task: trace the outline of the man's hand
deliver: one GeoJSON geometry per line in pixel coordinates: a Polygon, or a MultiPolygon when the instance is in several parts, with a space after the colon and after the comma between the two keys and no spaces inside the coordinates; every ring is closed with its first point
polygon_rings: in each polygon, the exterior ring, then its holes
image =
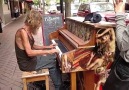
{"type": "Polygon", "coordinates": [[[50,54],[57,53],[59,53],[59,50],[55,49],[51,49],[50,54]]]}
{"type": "Polygon", "coordinates": [[[58,45],[56,44],[52,44],[48,47],[52,49],[56,47],[58,45]]]}
{"type": "Polygon", "coordinates": [[[115,12],[118,13],[118,12],[121,13],[125,13],[125,4],[126,0],[113,0],[115,12]]]}

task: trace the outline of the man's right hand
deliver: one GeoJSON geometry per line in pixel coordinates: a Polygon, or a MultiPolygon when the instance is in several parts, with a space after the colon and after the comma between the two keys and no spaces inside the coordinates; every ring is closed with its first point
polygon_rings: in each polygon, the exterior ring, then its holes
{"type": "Polygon", "coordinates": [[[50,54],[57,53],[59,53],[59,50],[55,49],[51,49],[50,54]]]}

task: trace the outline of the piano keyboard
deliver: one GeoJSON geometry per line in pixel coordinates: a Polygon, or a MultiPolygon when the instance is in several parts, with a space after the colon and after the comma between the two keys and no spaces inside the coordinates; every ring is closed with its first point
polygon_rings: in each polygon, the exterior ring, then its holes
{"type": "Polygon", "coordinates": [[[58,40],[52,40],[50,41],[54,44],[57,44],[57,46],[55,47],[58,51],[59,49],[59,58],[61,59],[62,52],[63,53],[67,52],[67,50],[62,43],[58,40]]]}

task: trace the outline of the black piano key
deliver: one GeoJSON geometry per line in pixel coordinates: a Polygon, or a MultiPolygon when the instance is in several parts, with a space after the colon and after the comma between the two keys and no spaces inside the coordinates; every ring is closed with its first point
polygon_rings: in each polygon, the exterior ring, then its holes
{"type": "Polygon", "coordinates": [[[58,46],[60,49],[62,53],[64,53],[68,51],[61,41],[59,40],[55,40],[55,41],[58,45],[58,46]]]}

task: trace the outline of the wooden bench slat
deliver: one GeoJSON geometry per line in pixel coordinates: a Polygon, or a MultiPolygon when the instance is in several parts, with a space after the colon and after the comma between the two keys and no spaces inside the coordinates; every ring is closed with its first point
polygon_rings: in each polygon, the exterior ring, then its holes
{"type": "Polygon", "coordinates": [[[38,81],[45,80],[46,90],[49,90],[49,73],[48,69],[46,70],[42,70],[38,72],[34,71],[30,72],[23,72],[22,77],[24,87],[23,90],[27,90],[27,83],[30,82],[38,81]]]}
{"type": "Polygon", "coordinates": [[[23,72],[22,78],[25,78],[34,77],[46,75],[49,75],[49,72],[41,73],[42,74],[33,73],[23,72]]]}

